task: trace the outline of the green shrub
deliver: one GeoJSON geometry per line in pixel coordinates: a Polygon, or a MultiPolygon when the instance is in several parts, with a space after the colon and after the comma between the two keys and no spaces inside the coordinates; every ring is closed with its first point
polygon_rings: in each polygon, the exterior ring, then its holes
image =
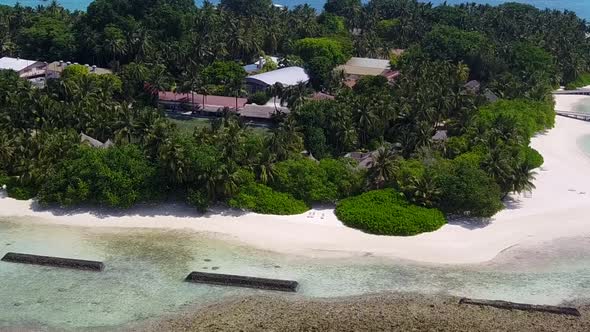
{"type": "Polygon", "coordinates": [[[336,208],[336,215],[345,225],[365,231],[372,234],[408,236],[426,232],[430,232],[438,229],[446,223],[444,216],[439,210],[420,207],[408,203],[403,194],[397,192],[392,189],[371,191],[357,196],[345,199],[339,202],[336,208]]]}
{"type": "Polygon", "coordinates": [[[442,190],[438,207],[447,214],[456,215],[466,215],[474,217],[491,217],[503,208],[500,198],[501,196],[501,190],[498,184],[483,170],[479,168],[479,159],[475,153],[467,153],[450,162],[443,163],[437,167],[436,174],[438,186],[442,190]]]}
{"type": "Polygon", "coordinates": [[[528,169],[534,169],[542,166],[544,162],[544,158],[543,157],[538,151],[534,149],[529,147],[525,147],[525,162],[527,166],[528,169]]]}
{"type": "Polygon", "coordinates": [[[127,208],[138,202],[150,199],[158,192],[155,177],[156,169],[147,159],[136,145],[128,145],[123,147],[113,147],[106,149],[98,149],[86,147],[80,149],[76,156],[65,159],[49,174],[39,193],[39,202],[44,205],[55,203],[65,206],[69,206],[84,203],[88,203],[120,208],[127,208]]]}
{"type": "Polygon", "coordinates": [[[480,109],[476,117],[476,126],[490,130],[497,126],[497,122],[503,118],[512,123],[513,126],[518,129],[520,135],[528,140],[531,137],[537,132],[552,128],[555,122],[555,114],[553,102],[527,100],[523,99],[517,99],[515,100],[501,100],[485,106],[480,109]]]}
{"type": "Polygon", "coordinates": [[[573,81],[566,84],[566,90],[575,90],[575,89],[590,85],[590,73],[583,73],[578,76],[576,80],[573,81]]]}
{"type": "Polygon", "coordinates": [[[8,196],[17,200],[28,200],[34,198],[36,194],[34,190],[30,188],[22,186],[17,186],[9,185],[7,189],[8,196]]]}
{"type": "Polygon", "coordinates": [[[268,102],[270,98],[266,92],[262,91],[258,91],[250,96],[248,99],[248,103],[253,103],[259,105],[264,105],[268,102]]]}
{"type": "Polygon", "coordinates": [[[0,187],[1,187],[8,184],[10,179],[8,176],[3,173],[0,172],[0,187]]]}
{"type": "Polygon", "coordinates": [[[309,203],[316,202],[334,202],[340,197],[337,186],[329,180],[328,175],[324,169],[315,161],[307,159],[291,159],[275,164],[273,180],[271,184],[272,188],[278,191],[291,194],[295,198],[309,203]]]}
{"type": "Polygon", "coordinates": [[[354,161],[343,159],[336,160],[336,159],[325,158],[320,161],[320,167],[326,174],[330,182],[337,186],[339,198],[344,198],[355,195],[361,191],[365,181],[365,172],[359,170],[354,161]]]}
{"type": "Polygon", "coordinates": [[[307,62],[316,57],[324,57],[328,59],[333,66],[345,63],[350,56],[347,48],[342,41],[334,37],[332,38],[323,37],[321,38],[305,38],[296,41],[294,45],[295,53],[300,56],[303,60],[307,62]]]}
{"type": "Polygon", "coordinates": [[[202,190],[197,190],[189,189],[188,192],[187,196],[187,200],[189,204],[196,207],[199,212],[204,213],[206,212],[210,204],[210,201],[208,196],[206,192],[202,190]]]}
{"type": "Polygon", "coordinates": [[[239,190],[241,192],[229,201],[229,205],[233,207],[247,210],[262,214],[285,215],[291,215],[303,213],[309,209],[307,205],[302,201],[296,199],[289,194],[278,192],[262,184],[251,184],[239,190]]]}

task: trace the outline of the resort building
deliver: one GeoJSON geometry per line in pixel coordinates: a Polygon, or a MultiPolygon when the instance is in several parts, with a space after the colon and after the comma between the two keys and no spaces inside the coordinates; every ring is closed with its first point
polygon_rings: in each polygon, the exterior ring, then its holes
{"type": "MultiPolygon", "coordinates": [[[[161,91],[159,95],[158,105],[167,110],[170,116],[183,119],[203,117],[214,117],[220,115],[225,107],[236,111],[236,97],[231,97],[210,95],[204,96],[200,94],[165,92],[161,91]]],[[[237,113],[246,120],[257,122],[265,123],[272,118],[272,115],[278,111],[285,113],[289,112],[288,108],[277,105],[276,107],[270,104],[264,105],[247,104],[248,100],[244,98],[237,98],[237,113]]]]}
{"type": "Polygon", "coordinates": [[[344,155],[345,158],[349,158],[355,160],[358,164],[358,168],[363,169],[368,169],[372,167],[374,162],[374,160],[377,154],[377,151],[373,151],[365,152],[356,151],[354,152],[350,152],[344,155]]]}
{"type": "Polygon", "coordinates": [[[353,87],[360,78],[364,76],[376,76],[380,75],[385,77],[390,81],[394,79],[399,75],[399,71],[394,71],[390,69],[390,64],[389,60],[366,58],[352,57],[347,63],[336,68],[336,70],[342,70],[345,75],[345,84],[350,87],[353,87]]]}
{"type": "MultiPolygon", "coordinates": [[[[47,65],[46,70],[46,79],[55,79],[61,77],[62,72],[67,66],[72,65],[72,62],[66,62],[59,60],[61,61],[56,61],[51,63],[47,65]]],[[[94,65],[92,66],[85,64],[91,74],[96,74],[100,75],[105,74],[112,74],[112,71],[108,69],[98,67],[94,65]]],[[[78,63],[73,63],[74,65],[78,63]]]]}
{"type": "Polygon", "coordinates": [[[46,65],[44,62],[8,57],[2,57],[0,60],[0,70],[12,70],[18,73],[20,77],[25,78],[32,78],[42,76],[46,73],[44,69],[46,65]]]}
{"type": "Polygon", "coordinates": [[[259,74],[248,76],[245,80],[247,88],[250,92],[262,91],[278,83],[282,84],[284,87],[295,85],[301,82],[307,83],[309,81],[309,77],[303,68],[294,66],[292,67],[287,67],[259,74]]]}
{"type": "Polygon", "coordinates": [[[498,101],[499,97],[489,89],[487,89],[487,88],[482,91],[481,83],[476,80],[472,80],[468,82],[463,86],[468,93],[475,94],[481,93],[485,99],[489,102],[493,102],[498,101]]]}
{"type": "Polygon", "coordinates": [[[243,109],[247,102],[247,98],[237,98],[237,102],[235,97],[209,95],[205,95],[194,93],[180,93],[161,91],[160,90],[158,104],[166,109],[175,110],[181,110],[184,104],[188,110],[197,110],[207,112],[217,112],[218,110],[226,107],[234,109],[236,108],[236,101],[238,110],[243,109]]]}

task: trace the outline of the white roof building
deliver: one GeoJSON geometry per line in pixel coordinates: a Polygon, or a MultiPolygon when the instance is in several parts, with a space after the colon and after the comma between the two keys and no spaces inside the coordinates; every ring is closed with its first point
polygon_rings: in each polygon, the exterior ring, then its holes
{"type": "Polygon", "coordinates": [[[287,67],[251,76],[248,76],[245,80],[246,84],[252,87],[252,90],[257,90],[264,89],[277,83],[279,83],[285,86],[290,86],[295,85],[301,82],[307,83],[309,81],[309,77],[303,68],[299,67],[287,67]]]}
{"type": "Polygon", "coordinates": [[[17,58],[7,57],[2,57],[0,60],[0,70],[12,70],[22,74],[27,71],[34,69],[38,67],[43,67],[46,65],[42,62],[17,58]]]}

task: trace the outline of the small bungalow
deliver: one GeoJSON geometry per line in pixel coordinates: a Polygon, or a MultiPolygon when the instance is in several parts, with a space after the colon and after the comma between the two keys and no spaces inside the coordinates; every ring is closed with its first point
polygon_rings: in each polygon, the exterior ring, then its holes
{"type": "Polygon", "coordinates": [[[476,80],[472,80],[468,82],[463,86],[468,93],[475,94],[481,93],[485,98],[488,102],[494,102],[498,100],[499,98],[496,94],[491,91],[490,89],[486,88],[485,88],[482,93],[482,87],[480,82],[476,80]]]}
{"type": "Polygon", "coordinates": [[[377,151],[372,151],[368,152],[350,152],[348,153],[343,157],[352,159],[358,162],[358,167],[361,169],[368,169],[372,167],[374,162],[374,159],[377,153],[377,151]]]}
{"type": "Polygon", "coordinates": [[[251,92],[261,91],[278,83],[282,84],[284,86],[290,86],[295,85],[301,82],[307,83],[309,81],[309,77],[303,68],[294,66],[292,67],[287,67],[267,72],[246,77],[245,82],[247,89],[251,92]]]}

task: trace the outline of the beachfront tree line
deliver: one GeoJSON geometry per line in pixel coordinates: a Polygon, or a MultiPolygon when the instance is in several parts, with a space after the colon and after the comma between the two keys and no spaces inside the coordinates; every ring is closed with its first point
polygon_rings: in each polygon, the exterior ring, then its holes
{"type": "Polygon", "coordinates": [[[542,164],[542,157],[528,145],[534,133],[553,127],[554,114],[550,90],[559,84],[584,85],[589,58],[585,23],[570,12],[542,11],[526,5],[508,4],[496,7],[483,5],[433,6],[410,0],[374,0],[363,7],[359,1],[327,1],[325,12],[318,16],[308,5],[286,10],[271,7],[269,1],[222,0],[219,9],[208,3],[197,9],[191,1],[98,0],[92,3],[86,13],[66,11],[54,4],[44,8],[0,7],[1,54],[52,61],[59,59],[110,66],[116,75],[89,75],[83,66],[70,66],[59,80],[51,81],[45,89],[36,89],[13,73],[0,72],[0,182],[8,184],[9,195],[20,198],[38,197],[41,203],[66,205],[93,204],[125,208],[140,202],[182,198],[204,212],[211,204],[222,203],[263,213],[288,214],[304,212],[311,204],[345,201],[336,211],[347,224],[375,233],[410,235],[439,227],[444,222],[437,210],[449,215],[491,216],[503,207],[501,201],[508,193],[531,190],[534,170],[542,164]],[[240,83],[245,74],[237,63],[254,61],[261,54],[284,55],[281,65],[303,65],[311,76],[311,87],[300,85],[290,89],[273,86],[265,97],[280,96],[293,109],[289,115],[277,114],[274,127],[265,134],[251,130],[229,108],[207,128],[195,130],[193,136],[182,133],[154,107],[157,91],[171,89],[238,96],[244,93],[240,83]],[[362,78],[352,90],[342,84],[342,76],[333,69],[353,55],[387,57],[401,74],[392,85],[382,77],[362,78]],[[396,228],[387,214],[374,215],[361,226],[357,217],[381,209],[382,202],[391,202],[397,214],[430,216],[425,226],[405,225],[396,228]],[[368,169],[357,168],[353,161],[342,157],[349,151],[372,151],[373,161],[368,169]],[[80,132],[102,141],[114,140],[116,145],[105,150],[80,145],[80,132]],[[333,93],[335,100],[311,101],[306,98],[312,89],[333,93]],[[448,140],[432,139],[441,128],[447,130],[448,140]],[[482,84],[479,90],[464,85],[474,78],[482,84]],[[486,97],[492,93],[503,99],[491,104],[486,97]],[[401,48],[407,49],[401,57],[389,51],[401,48]],[[368,191],[374,192],[351,201],[346,199],[368,191]]]}

